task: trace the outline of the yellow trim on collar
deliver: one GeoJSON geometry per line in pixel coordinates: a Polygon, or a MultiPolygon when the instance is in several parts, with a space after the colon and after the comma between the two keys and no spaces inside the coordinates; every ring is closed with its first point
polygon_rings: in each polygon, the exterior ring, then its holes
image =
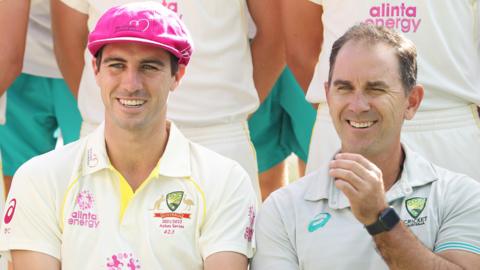
{"type": "Polygon", "coordinates": [[[134,195],[138,193],[145,188],[145,186],[157,176],[158,176],[158,164],[152,171],[145,181],[144,180],[138,189],[134,193],[131,187],[127,180],[125,179],[121,173],[112,166],[109,167],[117,175],[119,179],[120,197],[120,206],[119,221],[122,222],[125,212],[134,195]]]}

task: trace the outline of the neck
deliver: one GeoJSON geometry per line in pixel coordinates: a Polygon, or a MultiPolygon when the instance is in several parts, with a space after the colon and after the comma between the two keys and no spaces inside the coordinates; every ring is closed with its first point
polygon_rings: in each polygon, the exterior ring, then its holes
{"type": "Polygon", "coordinates": [[[130,185],[134,191],[144,182],[155,167],[163,154],[168,140],[168,123],[164,120],[160,125],[144,128],[141,130],[128,130],[120,128],[112,123],[105,122],[105,136],[107,153],[111,163],[122,175],[130,185]]]}

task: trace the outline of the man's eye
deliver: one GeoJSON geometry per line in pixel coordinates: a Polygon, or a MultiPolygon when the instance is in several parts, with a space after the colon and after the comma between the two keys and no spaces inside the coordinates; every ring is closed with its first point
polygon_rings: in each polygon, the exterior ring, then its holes
{"type": "Polygon", "coordinates": [[[385,89],[381,88],[371,88],[372,91],[377,92],[385,92],[385,89]]]}
{"type": "Polygon", "coordinates": [[[120,69],[124,68],[124,64],[122,63],[111,63],[113,64],[109,64],[108,67],[114,68],[116,69],[120,69]]]}
{"type": "Polygon", "coordinates": [[[142,69],[145,70],[150,70],[155,71],[153,70],[157,70],[159,69],[155,66],[151,65],[142,65],[142,69]]]}
{"type": "Polygon", "coordinates": [[[351,87],[347,86],[339,86],[338,85],[337,90],[344,91],[352,90],[351,89],[351,87]]]}

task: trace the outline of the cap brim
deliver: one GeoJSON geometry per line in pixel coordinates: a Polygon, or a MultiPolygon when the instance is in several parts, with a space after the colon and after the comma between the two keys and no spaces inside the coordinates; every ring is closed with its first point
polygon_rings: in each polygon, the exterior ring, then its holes
{"type": "Polygon", "coordinates": [[[185,62],[182,56],[179,51],[172,47],[168,45],[164,44],[160,42],[154,42],[154,41],[141,38],[131,37],[117,37],[113,38],[99,39],[88,44],[88,49],[94,58],[100,48],[108,44],[117,43],[122,43],[133,42],[138,43],[155,46],[165,50],[171,53],[179,59],[179,63],[185,62]]]}

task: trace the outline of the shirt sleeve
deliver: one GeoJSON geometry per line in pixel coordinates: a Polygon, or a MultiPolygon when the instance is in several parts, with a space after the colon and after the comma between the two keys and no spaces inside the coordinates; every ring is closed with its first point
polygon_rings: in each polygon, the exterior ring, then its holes
{"type": "Polygon", "coordinates": [[[289,205],[282,205],[282,197],[280,192],[275,192],[265,201],[260,210],[256,224],[256,253],[252,261],[251,270],[265,270],[269,269],[284,270],[296,270],[300,269],[295,249],[292,243],[292,239],[289,235],[285,220],[286,216],[282,212],[288,212],[289,205]]]}
{"type": "Polygon", "coordinates": [[[79,12],[86,14],[88,14],[89,9],[89,5],[87,1],[88,0],[61,0],[64,4],[78,11],[79,12]]]}
{"type": "Polygon", "coordinates": [[[470,252],[480,254],[480,232],[479,228],[480,214],[480,184],[471,178],[463,177],[460,179],[453,179],[446,185],[444,198],[441,202],[440,215],[440,227],[434,249],[434,252],[438,253],[447,250],[461,250],[470,252]]]}
{"type": "Polygon", "coordinates": [[[323,0],[309,0],[312,2],[319,5],[323,5],[323,0]]]}
{"type": "Polygon", "coordinates": [[[202,256],[205,260],[210,255],[217,252],[226,251],[231,251],[243,254],[249,258],[253,257],[254,247],[254,241],[253,234],[254,224],[257,208],[257,199],[248,175],[243,168],[236,164],[228,174],[225,179],[219,179],[218,189],[214,189],[209,191],[206,196],[216,197],[213,199],[207,198],[207,214],[203,225],[201,228],[199,243],[202,256]]]}
{"type": "Polygon", "coordinates": [[[56,211],[55,194],[54,187],[48,183],[47,177],[41,177],[42,173],[37,169],[32,168],[31,164],[27,163],[19,168],[13,179],[11,188],[4,209],[3,219],[1,220],[0,233],[0,250],[4,254],[8,256],[10,250],[29,250],[44,253],[54,257],[60,260],[61,240],[61,232],[58,223],[58,216],[56,211]]]}

